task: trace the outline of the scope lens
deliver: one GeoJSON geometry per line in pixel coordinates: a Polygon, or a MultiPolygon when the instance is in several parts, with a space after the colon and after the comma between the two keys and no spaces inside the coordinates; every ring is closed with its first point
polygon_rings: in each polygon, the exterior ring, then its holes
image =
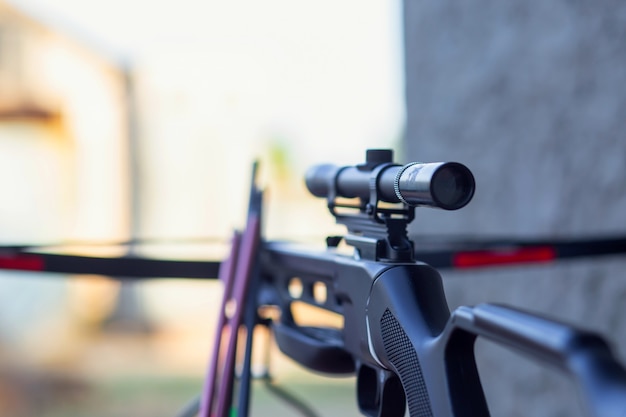
{"type": "Polygon", "coordinates": [[[473,195],[475,187],[475,182],[472,174],[465,166],[455,163],[449,163],[444,165],[436,171],[431,181],[431,193],[438,206],[445,209],[454,210],[461,208],[469,203],[473,195]]]}

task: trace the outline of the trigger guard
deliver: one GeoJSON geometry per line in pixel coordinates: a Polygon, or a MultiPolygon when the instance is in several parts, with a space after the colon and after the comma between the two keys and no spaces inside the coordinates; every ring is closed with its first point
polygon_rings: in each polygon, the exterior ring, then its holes
{"type": "Polygon", "coordinates": [[[342,335],[340,331],[334,328],[299,326],[290,326],[278,323],[274,325],[275,339],[279,348],[285,354],[302,365],[314,371],[328,374],[343,375],[349,375],[355,373],[355,365],[352,357],[343,347],[342,335]]]}

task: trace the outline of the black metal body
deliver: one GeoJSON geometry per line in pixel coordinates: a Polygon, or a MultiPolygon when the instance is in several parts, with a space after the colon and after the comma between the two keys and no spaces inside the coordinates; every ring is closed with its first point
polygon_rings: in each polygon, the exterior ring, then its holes
{"type": "Polygon", "coordinates": [[[600,336],[571,326],[508,307],[487,304],[474,307],[462,307],[449,314],[440,276],[436,270],[423,263],[389,263],[357,260],[332,251],[312,252],[287,244],[267,243],[262,250],[262,285],[257,303],[278,305],[283,313],[279,322],[273,323],[277,344],[285,354],[311,370],[328,374],[343,375],[357,373],[358,403],[363,414],[369,416],[403,416],[405,411],[405,396],[410,416],[489,416],[475,362],[473,348],[476,337],[482,337],[511,348],[568,373],[575,379],[590,416],[623,417],[626,412],[626,369],[616,361],[607,345],[600,336]],[[342,315],[345,321],[342,329],[301,327],[295,322],[291,313],[291,306],[294,301],[304,302],[342,315]],[[293,297],[288,290],[290,280],[296,277],[303,283],[303,291],[301,297],[293,297]],[[320,282],[326,285],[328,295],[322,304],[314,299],[313,287],[320,282]]]}

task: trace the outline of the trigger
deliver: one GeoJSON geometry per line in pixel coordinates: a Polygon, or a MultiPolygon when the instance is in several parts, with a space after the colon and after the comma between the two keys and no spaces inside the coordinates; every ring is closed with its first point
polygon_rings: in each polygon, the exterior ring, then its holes
{"type": "Polygon", "coordinates": [[[360,364],[357,374],[357,397],[359,408],[362,414],[368,417],[401,417],[405,416],[406,408],[406,398],[405,393],[399,378],[393,372],[382,369],[376,369],[364,364],[360,364]]]}
{"type": "Polygon", "coordinates": [[[352,374],[355,370],[353,358],[343,347],[342,335],[340,331],[333,328],[298,326],[290,326],[282,324],[275,324],[274,329],[276,342],[282,352],[304,366],[312,370],[330,374],[352,374]]]}

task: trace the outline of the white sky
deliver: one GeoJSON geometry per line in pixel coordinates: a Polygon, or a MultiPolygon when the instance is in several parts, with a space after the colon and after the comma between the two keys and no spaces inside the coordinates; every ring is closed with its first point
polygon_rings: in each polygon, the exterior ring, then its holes
{"type": "Polygon", "coordinates": [[[366,146],[387,146],[399,135],[404,121],[400,0],[310,0],[306,1],[272,0],[215,1],[183,0],[169,1],[125,0],[90,1],[72,0],[11,0],[17,4],[36,10],[49,11],[48,18],[134,62],[176,66],[178,61],[189,69],[191,61],[208,78],[214,78],[231,94],[245,96],[247,101],[258,99],[262,122],[297,139],[300,151],[307,154],[329,155],[327,147],[343,143],[346,149],[357,146],[357,152],[334,150],[336,158],[361,156],[366,146]]]}

